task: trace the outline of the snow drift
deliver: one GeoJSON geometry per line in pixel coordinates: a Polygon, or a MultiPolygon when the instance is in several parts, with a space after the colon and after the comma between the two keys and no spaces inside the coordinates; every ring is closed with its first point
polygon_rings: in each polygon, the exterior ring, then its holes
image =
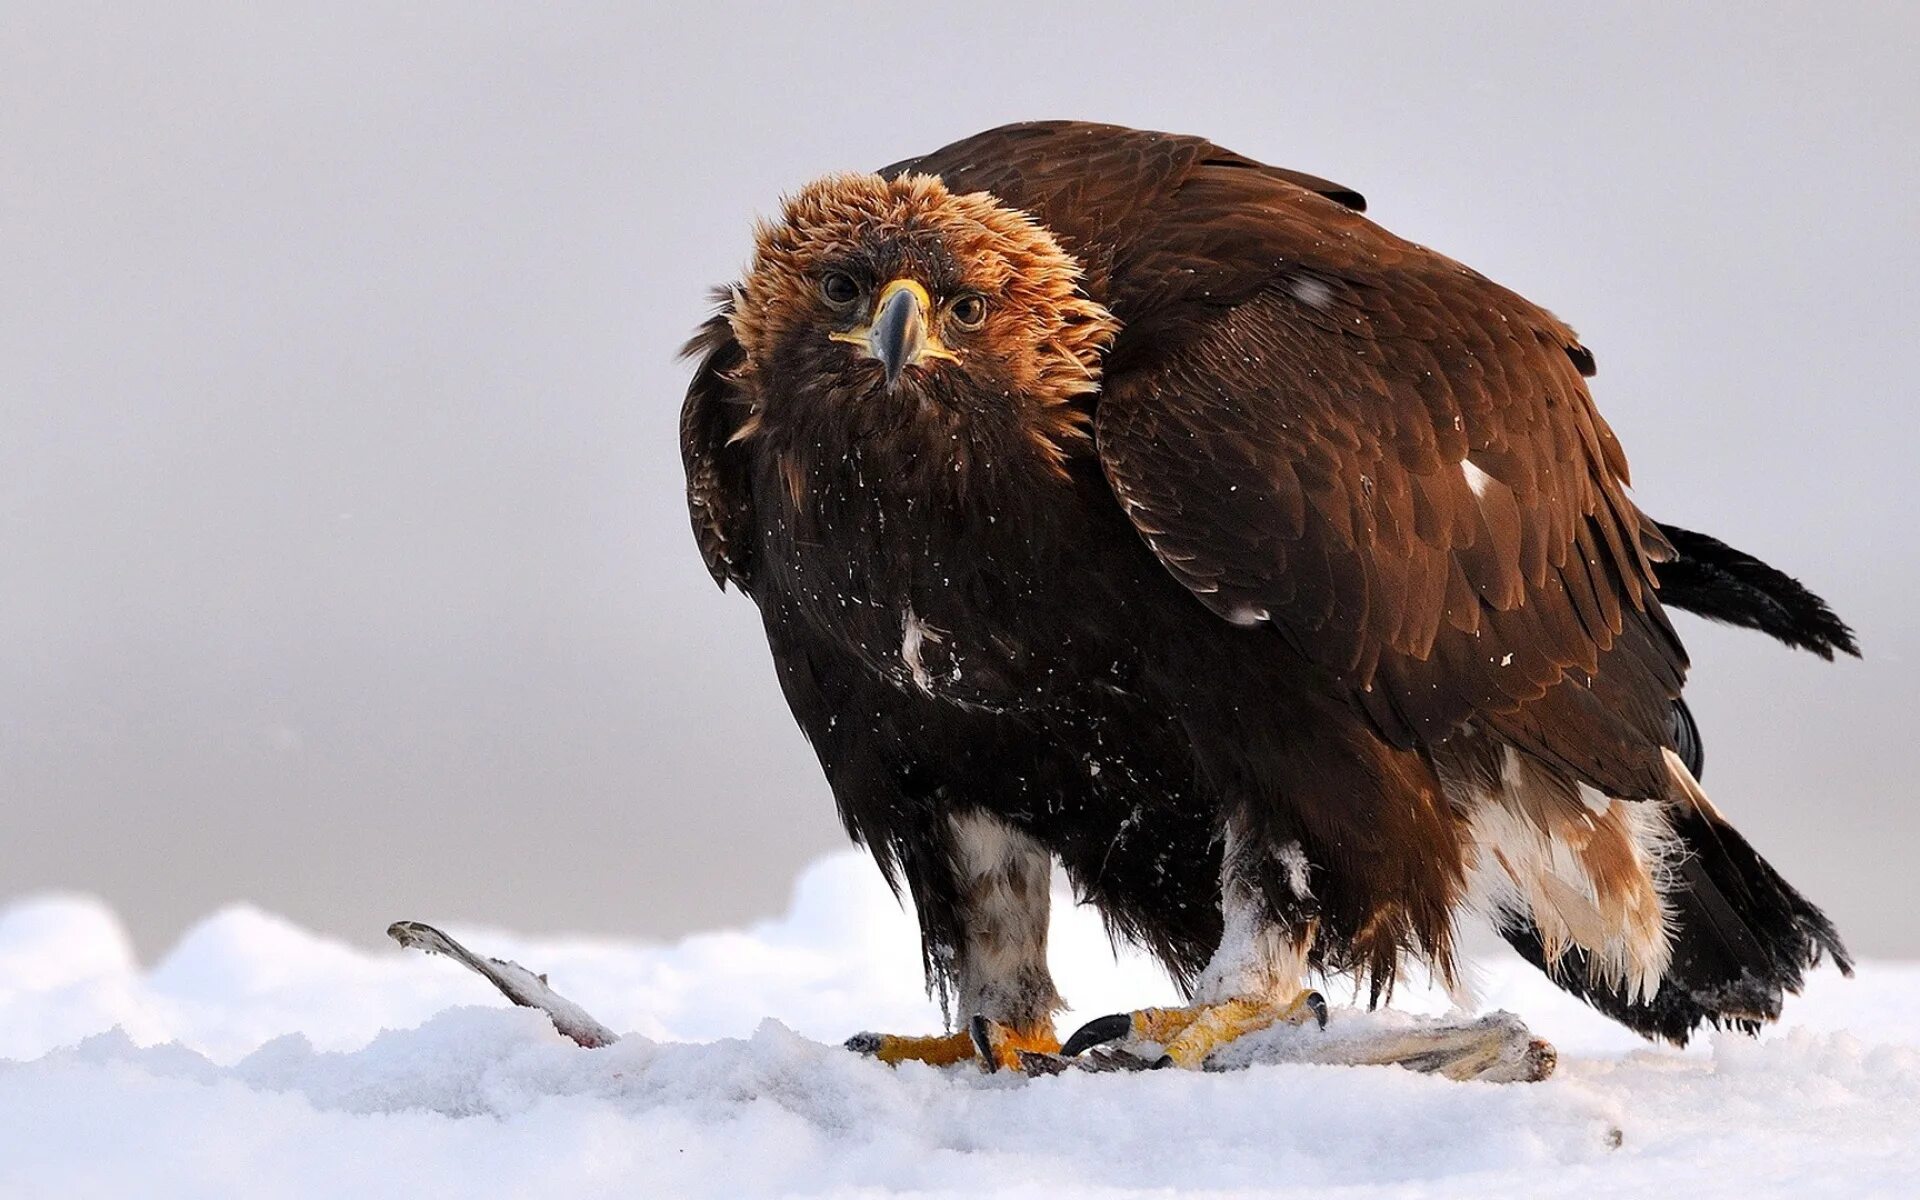
{"type": "MultiPolygon", "coordinates": [[[[783,919],[661,946],[572,938],[535,939],[453,924],[468,945],[544,970],[559,989],[627,1037],[607,1049],[584,1051],[555,1033],[542,1013],[507,1007],[483,981],[442,960],[352,949],[246,907],[210,916],[149,972],[141,969],[114,914],[87,898],[35,898],[0,914],[0,1194],[40,1196],[684,1196],[916,1194],[1072,1197],[1152,1194],[1541,1195],[1914,1195],[1920,1174],[1920,965],[1866,964],[1851,982],[1824,971],[1761,1041],[1715,1036],[1684,1053],[1650,1048],[1567,998],[1514,958],[1489,959],[1477,1006],[1515,1010],[1562,1051],[1559,1074],[1542,1085],[1460,1084],[1386,1068],[1267,1066],[1230,1074],[1067,1075],[1038,1081],[911,1065],[895,1071],[846,1053],[837,1043],[855,1030],[931,1031],[941,1016],[918,987],[916,933],[862,857],[825,859],[804,876],[783,919]]],[[[1061,901],[1054,926],[1056,973],[1079,1018],[1172,996],[1149,963],[1112,954],[1094,916],[1061,901]]],[[[1445,1012],[1445,997],[1409,989],[1396,1002],[1411,1011],[1445,1012]]]]}

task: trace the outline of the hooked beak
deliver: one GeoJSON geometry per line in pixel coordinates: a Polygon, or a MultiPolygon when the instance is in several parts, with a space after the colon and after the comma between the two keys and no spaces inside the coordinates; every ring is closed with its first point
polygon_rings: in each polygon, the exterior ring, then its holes
{"type": "Polygon", "coordinates": [[[884,369],[886,386],[891,389],[906,368],[930,358],[957,361],[957,356],[940,344],[930,327],[932,301],[924,287],[912,279],[901,278],[890,281],[880,293],[868,325],[847,331],[830,333],[830,339],[854,344],[868,357],[880,363],[884,369]]]}
{"type": "Polygon", "coordinates": [[[897,280],[890,284],[878,301],[868,337],[868,351],[884,366],[887,386],[892,387],[905,366],[920,361],[927,344],[927,314],[926,292],[909,281],[897,280]]]}

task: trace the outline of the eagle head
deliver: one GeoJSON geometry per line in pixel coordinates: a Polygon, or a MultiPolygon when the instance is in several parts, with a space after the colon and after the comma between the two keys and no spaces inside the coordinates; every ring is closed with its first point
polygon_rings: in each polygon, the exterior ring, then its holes
{"type": "Polygon", "coordinates": [[[1075,447],[1088,441],[1088,396],[1098,389],[1101,355],[1119,326],[1109,313],[1081,291],[1082,267],[1038,221],[984,193],[954,194],[934,176],[851,174],[822,178],[788,199],[778,220],[759,225],[751,271],[731,293],[727,317],[745,359],[734,375],[755,407],[736,438],[773,434],[795,442],[891,440],[909,453],[1000,457],[1023,446],[1058,473],[1075,447]]]}

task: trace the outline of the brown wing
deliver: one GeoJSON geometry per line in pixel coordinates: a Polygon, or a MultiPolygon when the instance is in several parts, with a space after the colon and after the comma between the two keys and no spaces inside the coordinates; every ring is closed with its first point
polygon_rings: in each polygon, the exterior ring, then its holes
{"type": "Polygon", "coordinates": [[[709,319],[682,352],[700,359],[681,410],[680,435],[690,517],[697,542],[711,575],[723,587],[730,580],[744,591],[751,592],[751,493],[741,451],[729,443],[747,416],[746,402],[737,395],[729,374],[743,363],[743,354],[723,313],[709,319]]]}
{"type": "Polygon", "coordinates": [[[1090,263],[1089,290],[1126,323],[1112,351],[1095,419],[1100,456],[1115,494],[1161,561],[1215,613],[1242,624],[1266,621],[1333,678],[1395,743],[1438,740],[1471,719],[1615,795],[1656,795],[1668,787],[1662,759],[1686,660],[1654,597],[1649,555],[1660,553],[1656,534],[1626,496],[1627,462],[1583,386],[1593,361],[1568,328],[1543,310],[1444,257],[1391,236],[1321,189],[1200,140],[1090,126],[1047,125],[996,130],[906,166],[943,174],[951,187],[984,188],[1033,213],[1090,263]]]}

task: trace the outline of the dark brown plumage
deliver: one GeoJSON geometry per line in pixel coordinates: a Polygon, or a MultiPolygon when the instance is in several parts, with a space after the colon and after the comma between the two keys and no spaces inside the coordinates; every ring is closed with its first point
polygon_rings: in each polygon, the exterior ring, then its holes
{"type": "Polygon", "coordinates": [[[1593,357],[1553,315],[1460,265],[1373,225],[1356,192],[1188,138],[1071,122],[998,128],[870,176],[836,176],[806,189],[759,236],[755,266],[689,348],[700,360],[681,425],[695,532],[710,568],[758,603],[789,704],[817,750],[849,829],[915,898],[931,977],[963,1007],[1022,1029],[1043,1026],[1056,999],[1032,941],[1031,865],[1054,855],[1120,934],[1144,942],[1181,981],[1216,997],[1274,983],[1288,966],[1354,971],[1385,988],[1408,957],[1452,978],[1455,921],[1476,908],[1556,979],[1636,1029],[1681,1040],[1699,1022],[1768,1020],[1823,950],[1846,962],[1832,928],[1735,835],[1698,789],[1699,737],[1680,699],[1687,663],[1662,598],[1817,649],[1853,649],[1844,626],[1786,576],[1698,534],[1665,532],[1629,499],[1626,457],[1588,395],[1593,357]]]}

